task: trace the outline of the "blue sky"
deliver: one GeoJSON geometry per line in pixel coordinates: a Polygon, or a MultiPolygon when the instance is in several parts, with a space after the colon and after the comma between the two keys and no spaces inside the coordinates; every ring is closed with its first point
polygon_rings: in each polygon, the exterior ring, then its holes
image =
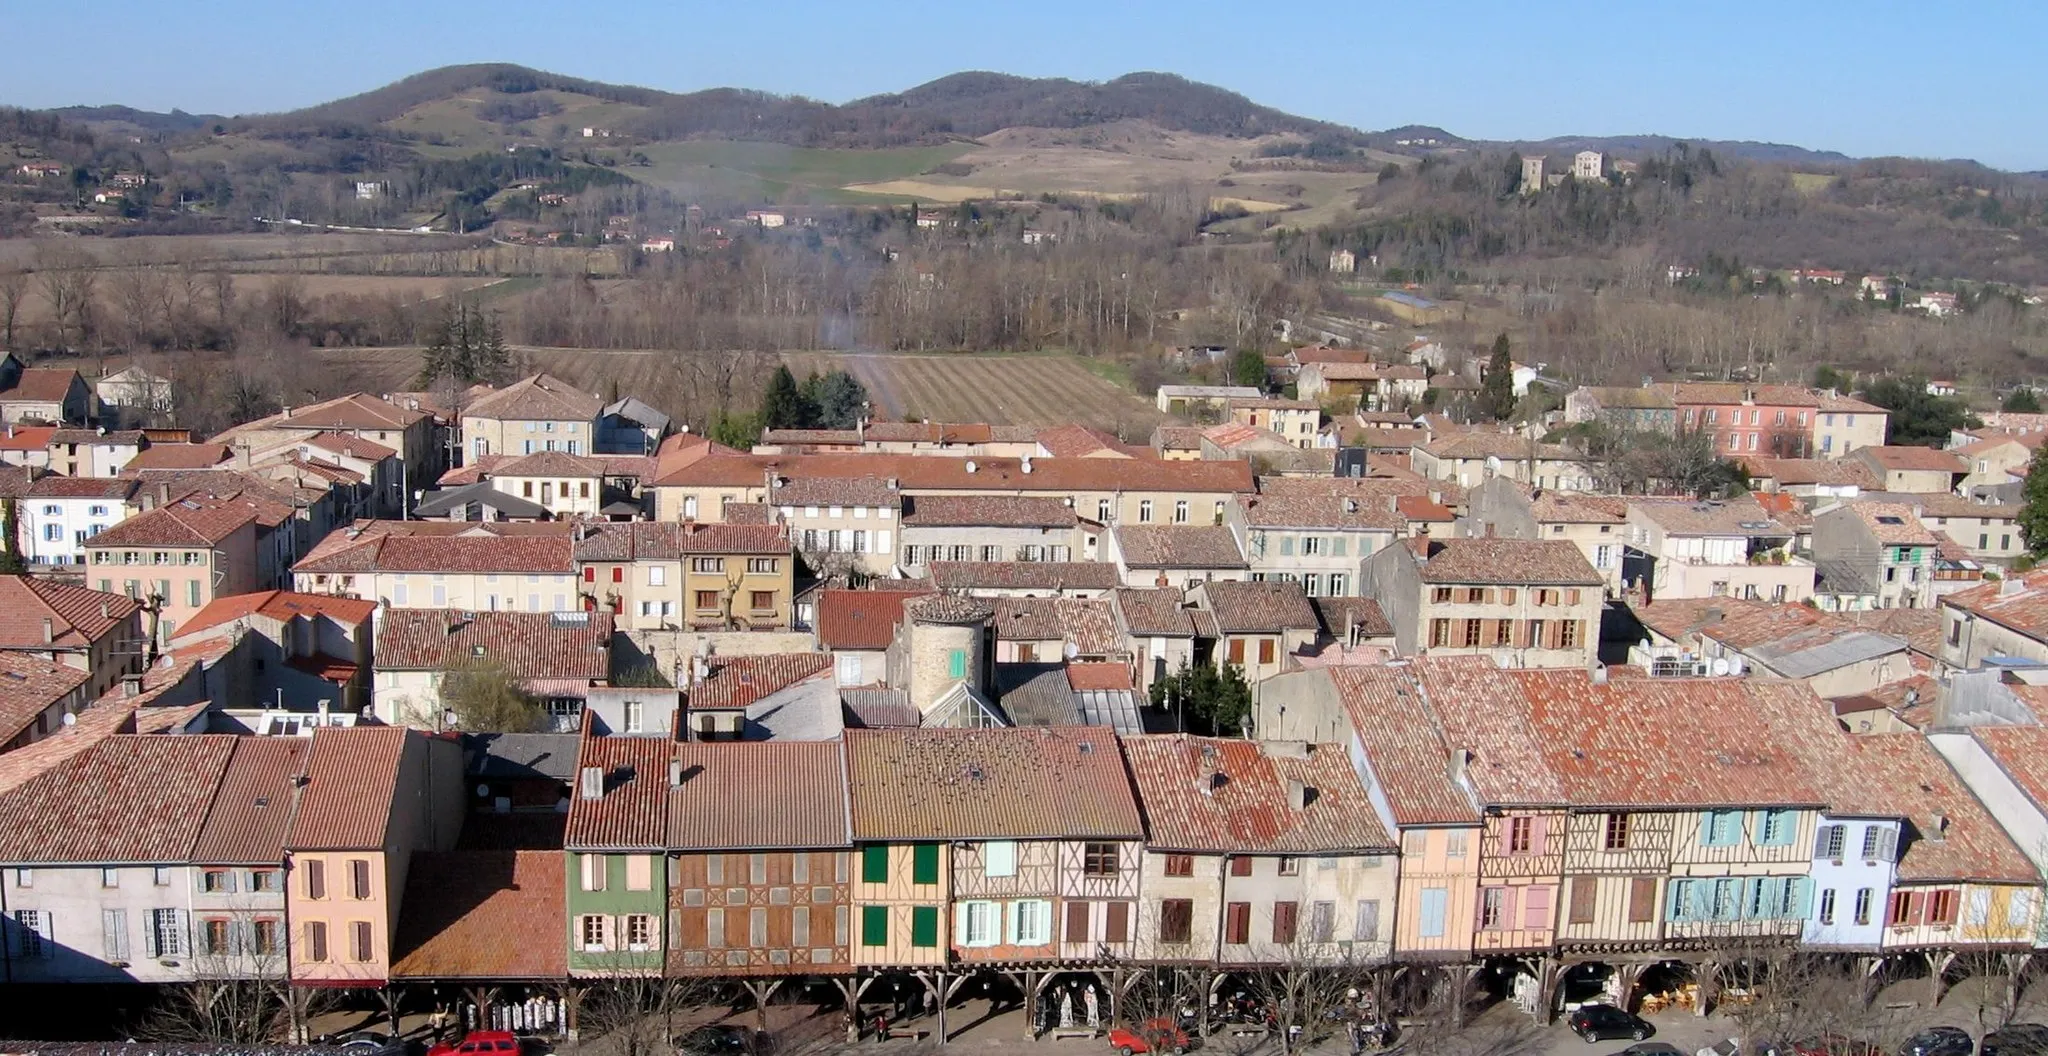
{"type": "Polygon", "coordinates": [[[2039,63],[2048,32],[2048,2],[1981,0],[1966,10],[1888,0],[1574,2],[1464,2],[1123,0],[943,3],[918,0],[592,3],[587,0],[207,0],[191,5],[95,0],[87,18],[75,4],[4,0],[0,103],[35,107],[116,102],[152,109],[234,113],[286,110],[355,93],[437,65],[504,60],[573,75],[677,91],[733,85],[843,102],[969,68],[1097,80],[1136,70],[1162,70],[1221,85],[1283,110],[1372,129],[1422,122],[1475,138],[1538,138],[1569,134],[1660,133],[1698,138],[1770,140],[1851,153],[1975,158],[2004,168],[2048,169],[2048,111],[2039,63]]]}

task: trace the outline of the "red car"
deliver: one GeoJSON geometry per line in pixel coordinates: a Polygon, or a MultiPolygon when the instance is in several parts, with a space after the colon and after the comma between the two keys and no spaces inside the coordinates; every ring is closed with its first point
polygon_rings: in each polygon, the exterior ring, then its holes
{"type": "Polygon", "coordinates": [[[1110,1044],[1119,1056],[1140,1056],[1156,1051],[1149,1039],[1158,1039],[1158,1049],[1179,1056],[1190,1048],[1188,1034],[1169,1018],[1158,1018],[1148,1021],[1140,1028],[1113,1027],[1108,1036],[1110,1044]]]}
{"type": "Polygon", "coordinates": [[[442,1041],[428,1049],[426,1056],[519,1056],[521,1049],[520,1041],[513,1033],[505,1031],[475,1031],[469,1033],[458,1042],[442,1041]]]}

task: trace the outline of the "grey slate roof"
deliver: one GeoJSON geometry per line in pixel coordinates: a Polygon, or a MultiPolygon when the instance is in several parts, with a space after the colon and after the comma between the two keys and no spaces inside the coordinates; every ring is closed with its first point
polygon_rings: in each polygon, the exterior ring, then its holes
{"type": "Polygon", "coordinates": [[[475,502],[504,513],[509,516],[538,518],[548,516],[548,510],[537,503],[497,489],[487,481],[451,488],[444,488],[428,492],[414,508],[414,516],[422,518],[436,518],[445,516],[455,508],[475,502]]]}
{"type": "Polygon", "coordinates": [[[465,736],[466,768],[471,776],[489,778],[550,778],[566,782],[574,779],[580,735],[572,733],[558,734],[534,733],[479,733],[465,736]]]}

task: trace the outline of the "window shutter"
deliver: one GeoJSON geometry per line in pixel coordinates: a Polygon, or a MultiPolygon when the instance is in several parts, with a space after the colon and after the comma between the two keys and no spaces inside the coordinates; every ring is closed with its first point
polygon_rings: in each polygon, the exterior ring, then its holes
{"type": "Polygon", "coordinates": [[[1654,877],[1635,877],[1630,882],[1630,892],[1629,919],[1630,923],[1650,923],[1654,921],[1657,881],[1654,877]]]}
{"type": "Polygon", "coordinates": [[[861,855],[861,882],[871,884],[888,882],[888,848],[884,845],[870,845],[862,848],[861,855]]]}
{"type": "Polygon", "coordinates": [[[1813,883],[1811,876],[1789,878],[1787,905],[1782,916],[1789,918],[1803,919],[1808,915],[1812,897],[1813,883]]]}
{"type": "Polygon", "coordinates": [[[1117,901],[1105,904],[1105,916],[1104,941],[1111,943],[1123,943],[1129,941],[1129,919],[1130,903],[1117,901]]]}
{"type": "Polygon", "coordinates": [[[1542,855],[1547,853],[1547,829],[1549,818],[1540,815],[1530,818],[1529,839],[1529,853],[1533,855],[1542,855]]]}
{"type": "Polygon", "coordinates": [[[1523,926],[1528,929],[1550,929],[1553,923],[1550,905],[1552,890],[1549,886],[1534,886],[1527,888],[1523,901],[1523,926]]]}
{"type": "Polygon", "coordinates": [[[1831,845],[1831,839],[1841,826],[1833,825],[1822,825],[1817,832],[1814,854],[1815,859],[1830,858],[1829,851],[1831,845]]]}
{"type": "Polygon", "coordinates": [[[921,885],[937,884],[939,880],[939,848],[937,844],[924,843],[913,846],[913,883],[921,885]]]}
{"type": "Polygon", "coordinates": [[[1918,925],[1924,922],[1926,895],[1920,892],[1911,892],[1906,895],[1906,907],[1904,924],[1912,925],[1918,925]]]}
{"type": "Polygon", "coordinates": [[[962,902],[956,905],[956,912],[954,944],[960,947],[967,947],[969,940],[969,930],[968,923],[970,903],[962,902]]]}
{"type": "Polygon", "coordinates": [[[1064,941],[1068,943],[1089,943],[1090,904],[1083,901],[1067,902],[1064,932],[1064,941]]]}

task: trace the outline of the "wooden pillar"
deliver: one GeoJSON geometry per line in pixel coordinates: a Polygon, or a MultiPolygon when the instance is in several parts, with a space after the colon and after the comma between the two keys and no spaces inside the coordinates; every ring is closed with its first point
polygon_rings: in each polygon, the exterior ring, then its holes
{"type": "Polygon", "coordinates": [[[1023,999],[1022,1006],[1027,1040],[1038,1040],[1038,1030],[1038,990],[1042,980],[1048,973],[1027,969],[1004,973],[1019,989],[1023,999]]]}
{"type": "Polygon", "coordinates": [[[1467,1009],[1470,987],[1481,966],[1477,964],[1450,965],[1446,970],[1450,987],[1451,1021],[1454,1028],[1461,1029],[1466,1025],[1467,1009]]]}
{"type": "Polygon", "coordinates": [[[1718,993],[1720,963],[1710,959],[1692,963],[1697,991],[1694,1011],[1695,1017],[1704,1017],[1708,1015],[1718,993]]]}
{"type": "Polygon", "coordinates": [[[833,986],[841,993],[843,1004],[843,1016],[846,1022],[847,1045],[857,1044],[860,1040],[860,1023],[858,1009],[859,992],[854,977],[845,977],[832,979],[833,986]]]}
{"type": "Polygon", "coordinates": [[[1882,978],[1886,960],[1883,955],[1876,956],[1862,956],[1855,959],[1855,968],[1860,981],[1858,991],[1862,1006],[1867,1008],[1875,999],[1882,985],[1882,978]]]}
{"type": "Polygon", "coordinates": [[[292,1040],[298,1044],[306,1044],[310,1042],[308,1018],[310,992],[300,987],[289,987],[288,994],[292,1040]]]}
{"type": "Polygon", "coordinates": [[[1954,952],[1928,951],[1923,954],[1929,969],[1929,1009],[1936,1008],[1945,994],[1947,987],[1945,978],[1946,972],[1956,959],[1954,952]]]}
{"type": "Polygon", "coordinates": [[[395,1038],[400,1036],[400,995],[396,987],[387,982],[378,992],[380,1003],[386,1013],[390,1035],[395,1038]]]}
{"type": "Polygon", "coordinates": [[[585,986],[569,984],[561,988],[562,997],[564,1036],[571,1041],[578,1041],[580,1034],[580,1007],[589,992],[585,986]]]}
{"type": "Polygon", "coordinates": [[[477,1009],[478,1030],[494,1029],[491,1022],[491,1010],[495,1006],[498,993],[497,988],[486,986],[466,987],[462,992],[477,1009]]]}
{"type": "Polygon", "coordinates": [[[773,995],[782,984],[783,980],[779,978],[761,980],[750,980],[743,984],[745,988],[754,1001],[756,1016],[756,1030],[765,1034],[768,1030],[768,1019],[767,1006],[773,995]]]}
{"type": "Polygon", "coordinates": [[[1558,1008],[1562,977],[1569,971],[1571,965],[1558,958],[1546,954],[1536,958],[1535,968],[1539,982],[1539,1011],[1536,1017],[1539,1024],[1547,1025],[1554,1020],[1558,1008]]]}
{"type": "Polygon", "coordinates": [[[1635,1005],[1635,990],[1639,983],[1641,976],[1648,966],[1641,963],[1625,963],[1614,966],[1617,1007],[1633,1013],[1635,1005]]]}
{"type": "Polygon", "coordinates": [[[946,1032],[947,1008],[952,998],[971,976],[971,973],[950,974],[941,972],[938,976],[941,984],[939,991],[938,1006],[940,1043],[947,1043],[946,1032]]]}

